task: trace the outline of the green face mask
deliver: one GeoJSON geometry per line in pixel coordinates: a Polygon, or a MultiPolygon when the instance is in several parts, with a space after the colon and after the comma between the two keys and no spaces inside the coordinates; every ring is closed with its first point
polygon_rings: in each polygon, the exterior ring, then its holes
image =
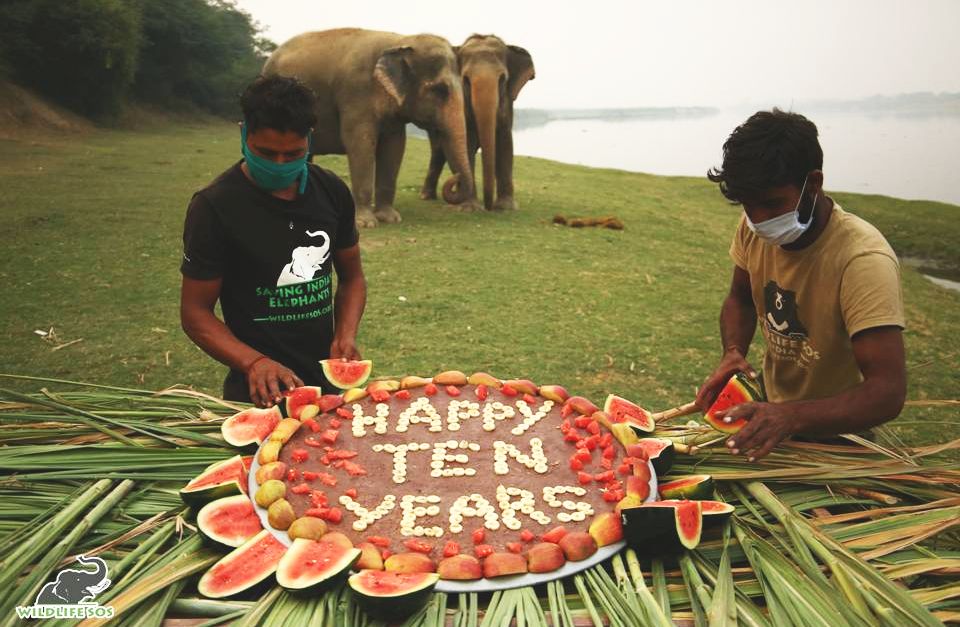
{"type": "Polygon", "coordinates": [[[242,152],[251,176],[258,185],[269,192],[287,188],[300,177],[298,194],[304,193],[308,177],[307,164],[307,158],[309,154],[309,142],[307,153],[301,158],[290,162],[278,163],[261,157],[253,153],[247,145],[247,136],[245,123],[241,127],[241,140],[242,152]]]}

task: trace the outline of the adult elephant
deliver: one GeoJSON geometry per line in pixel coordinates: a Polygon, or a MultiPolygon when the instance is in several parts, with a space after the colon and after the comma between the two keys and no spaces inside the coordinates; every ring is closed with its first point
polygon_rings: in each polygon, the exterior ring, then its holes
{"type": "MultiPolygon", "coordinates": [[[[513,184],[513,104],[524,85],[535,77],[534,65],[530,53],[519,46],[509,45],[495,35],[472,35],[457,50],[465,101],[469,159],[472,172],[475,162],[476,151],[480,147],[483,170],[483,200],[485,208],[503,210],[516,209],[513,184]],[[496,185],[496,199],[494,199],[494,185],[496,185]]],[[[437,183],[446,160],[440,135],[430,132],[431,156],[429,168],[421,193],[422,198],[436,198],[437,183]]]]}
{"type": "Polygon", "coordinates": [[[348,156],[352,190],[357,209],[357,224],[362,227],[376,226],[378,222],[399,222],[401,218],[394,205],[397,178],[405,147],[405,125],[410,121],[434,134],[455,176],[444,185],[444,200],[466,209],[479,208],[467,154],[463,94],[455,53],[449,42],[441,37],[425,34],[406,36],[393,33],[350,28],[305,33],[291,39],[275,50],[264,66],[263,73],[297,77],[316,92],[318,123],[311,137],[311,152],[315,154],[344,154],[348,156]]]}

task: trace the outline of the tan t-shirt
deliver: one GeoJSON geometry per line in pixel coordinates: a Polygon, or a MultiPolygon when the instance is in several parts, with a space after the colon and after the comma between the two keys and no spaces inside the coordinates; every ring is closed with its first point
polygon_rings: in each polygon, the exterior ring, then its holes
{"type": "Polygon", "coordinates": [[[858,332],[874,327],[891,325],[905,327],[899,265],[896,255],[881,233],[869,223],[845,211],[834,201],[831,217],[825,229],[812,244],[801,250],[792,251],[766,243],[753,233],[742,218],[729,251],[734,263],[749,273],[753,299],[767,348],[763,364],[763,374],[769,400],[776,402],[830,397],[856,385],[863,379],[853,353],[851,339],[858,332]]]}

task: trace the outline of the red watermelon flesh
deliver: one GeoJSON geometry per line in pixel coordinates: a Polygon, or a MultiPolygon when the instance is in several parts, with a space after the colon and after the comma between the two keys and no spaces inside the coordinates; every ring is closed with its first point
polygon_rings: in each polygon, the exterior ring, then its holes
{"type": "Polygon", "coordinates": [[[246,473],[241,456],[237,455],[224,461],[213,464],[188,483],[181,491],[188,492],[197,491],[207,488],[224,484],[234,480],[243,485],[246,473]]]}
{"type": "Polygon", "coordinates": [[[209,598],[221,598],[234,595],[255,585],[275,572],[282,556],[287,551],[287,547],[274,537],[269,530],[262,530],[258,534],[214,564],[201,578],[197,588],[200,593],[209,598]]]}
{"type": "Polygon", "coordinates": [[[331,384],[341,389],[347,389],[359,387],[366,381],[372,370],[372,361],[368,360],[356,361],[333,359],[321,360],[322,368],[325,376],[331,384]]]}
{"type": "Polygon", "coordinates": [[[748,388],[734,375],[727,383],[714,402],[705,414],[703,419],[715,429],[724,433],[735,434],[748,423],[747,419],[738,419],[730,423],[726,423],[715,414],[740,404],[757,400],[748,388]]]}
{"type": "Polygon", "coordinates": [[[700,501],[684,501],[674,506],[677,528],[677,532],[681,542],[686,548],[691,549],[695,548],[699,544],[702,528],[702,510],[700,501]]]}
{"type": "Polygon", "coordinates": [[[361,551],[345,543],[297,538],[278,566],[277,579],[281,586],[290,589],[304,589],[318,584],[347,571],[359,558],[361,551]]]}
{"type": "Polygon", "coordinates": [[[225,440],[232,446],[241,447],[256,443],[260,443],[267,438],[280,421],[282,417],[279,407],[275,406],[268,409],[251,408],[240,412],[226,419],[221,427],[221,432],[225,440]]]}
{"type": "Polygon", "coordinates": [[[261,531],[263,527],[248,496],[244,495],[237,495],[216,500],[209,503],[200,510],[197,516],[197,524],[202,533],[213,540],[222,544],[233,547],[238,547],[261,531]]]}
{"type": "Polygon", "coordinates": [[[300,419],[311,418],[319,412],[319,399],[322,395],[322,389],[314,386],[303,386],[294,389],[286,393],[286,410],[289,417],[300,419]],[[301,416],[301,412],[307,407],[312,405],[313,407],[308,416],[301,416]]]}
{"type": "Polygon", "coordinates": [[[702,514],[704,515],[727,514],[732,513],[735,507],[728,503],[710,500],[702,500],[701,503],[702,514]]]}
{"type": "Polygon", "coordinates": [[[419,590],[436,583],[439,577],[436,573],[408,573],[392,571],[365,570],[351,577],[350,585],[355,589],[359,590],[366,594],[379,597],[386,597],[404,595],[413,590],[419,590]]]}
{"type": "Polygon", "coordinates": [[[628,422],[635,428],[644,432],[651,432],[655,429],[655,424],[647,411],[638,405],[611,393],[607,398],[604,405],[603,411],[607,413],[610,417],[611,422],[616,423],[628,422]]]}

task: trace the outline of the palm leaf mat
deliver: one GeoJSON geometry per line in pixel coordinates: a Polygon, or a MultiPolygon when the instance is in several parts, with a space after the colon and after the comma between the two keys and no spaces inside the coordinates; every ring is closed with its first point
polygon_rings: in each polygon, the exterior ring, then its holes
{"type": "MultiPolygon", "coordinates": [[[[597,625],[618,626],[688,624],[697,626],[742,625],[936,625],[960,620],[960,470],[947,453],[960,448],[960,441],[922,448],[906,448],[881,428],[879,444],[855,439],[846,446],[792,442],[755,464],[725,453],[713,430],[693,422],[658,426],[655,435],[683,444],[670,475],[706,473],[716,478],[717,498],[737,506],[732,520],[681,556],[638,555],[633,549],[565,580],[489,594],[434,594],[426,606],[402,623],[406,626],[597,625]]],[[[190,618],[189,624],[371,626],[384,624],[368,618],[344,585],[306,600],[274,587],[253,600],[217,601],[198,598],[197,577],[221,556],[203,545],[177,490],[211,463],[236,453],[220,439],[220,423],[236,406],[182,388],[156,392],[33,378],[41,390],[31,395],[0,389],[0,626],[20,624],[15,607],[30,605],[41,587],[78,554],[101,557],[108,565],[112,584],[96,601],[116,608],[110,625],[158,625],[175,618],[190,618]]]]}

